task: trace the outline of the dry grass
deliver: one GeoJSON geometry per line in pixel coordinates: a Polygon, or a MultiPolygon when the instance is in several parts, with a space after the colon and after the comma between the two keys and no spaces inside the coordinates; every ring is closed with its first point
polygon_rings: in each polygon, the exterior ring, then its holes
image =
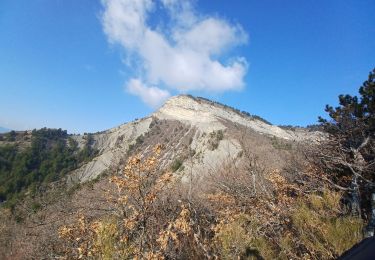
{"type": "Polygon", "coordinates": [[[297,232],[302,243],[313,257],[324,259],[334,258],[338,256],[362,239],[362,233],[363,223],[361,219],[343,214],[344,212],[340,205],[341,193],[325,190],[321,196],[314,194],[308,196],[306,200],[300,199],[295,210],[292,215],[293,225],[297,232]]]}
{"type": "Polygon", "coordinates": [[[221,222],[216,227],[215,243],[220,255],[222,259],[257,259],[261,258],[266,259],[274,259],[276,256],[273,246],[264,235],[259,232],[259,224],[257,220],[250,216],[245,214],[240,214],[229,219],[227,223],[221,222]]]}

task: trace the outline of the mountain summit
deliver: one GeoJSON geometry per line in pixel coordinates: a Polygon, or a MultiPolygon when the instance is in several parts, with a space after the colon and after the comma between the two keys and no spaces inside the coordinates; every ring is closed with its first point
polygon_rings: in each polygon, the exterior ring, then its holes
{"type": "MultiPolygon", "coordinates": [[[[81,182],[95,178],[112,167],[119,165],[127,155],[135,152],[146,153],[151,148],[153,144],[160,143],[167,147],[169,152],[163,157],[163,166],[176,164],[178,169],[183,175],[187,168],[187,164],[197,172],[207,172],[208,168],[214,170],[225,159],[238,157],[244,149],[242,139],[246,139],[252,147],[252,151],[262,157],[265,153],[274,155],[275,166],[281,166],[284,159],[279,157],[296,143],[314,141],[321,135],[317,132],[311,132],[305,129],[287,130],[271,124],[261,118],[225,105],[203,98],[186,95],[173,96],[158,110],[149,116],[96,134],[92,134],[92,146],[99,151],[99,155],[72,174],[71,180],[81,182]]],[[[77,135],[72,137],[83,147],[86,136],[77,135]]]]}
{"type": "Polygon", "coordinates": [[[289,140],[303,140],[307,138],[311,138],[310,134],[306,135],[305,131],[298,132],[294,131],[289,131],[273,125],[258,116],[253,116],[246,112],[242,112],[239,110],[204,98],[187,95],[181,95],[172,97],[155,113],[153,115],[161,119],[167,119],[178,120],[187,124],[196,126],[203,131],[208,131],[224,129],[226,128],[222,121],[226,121],[247,127],[259,133],[289,140]]]}

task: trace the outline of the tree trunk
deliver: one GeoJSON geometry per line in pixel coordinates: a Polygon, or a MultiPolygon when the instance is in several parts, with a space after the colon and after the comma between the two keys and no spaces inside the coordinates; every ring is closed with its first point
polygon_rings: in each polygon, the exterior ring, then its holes
{"type": "Polygon", "coordinates": [[[375,226],[375,193],[372,193],[371,200],[371,215],[370,220],[368,224],[365,229],[365,237],[370,237],[374,236],[375,226]]]}
{"type": "Polygon", "coordinates": [[[351,212],[353,216],[357,216],[361,217],[360,198],[358,182],[358,177],[357,175],[353,175],[351,185],[351,187],[350,187],[352,191],[351,192],[351,212]]]}

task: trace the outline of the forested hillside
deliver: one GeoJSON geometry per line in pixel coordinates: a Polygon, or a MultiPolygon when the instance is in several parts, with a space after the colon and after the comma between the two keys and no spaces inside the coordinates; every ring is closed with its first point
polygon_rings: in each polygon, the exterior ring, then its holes
{"type": "Polygon", "coordinates": [[[91,136],[87,135],[85,148],[79,149],[77,143],[68,135],[66,130],[44,128],[39,130],[34,130],[30,133],[13,131],[6,134],[1,135],[0,148],[0,202],[6,206],[13,206],[16,201],[26,193],[35,193],[39,186],[61,179],[69,172],[77,168],[81,163],[92,159],[96,152],[91,147],[91,136]]]}

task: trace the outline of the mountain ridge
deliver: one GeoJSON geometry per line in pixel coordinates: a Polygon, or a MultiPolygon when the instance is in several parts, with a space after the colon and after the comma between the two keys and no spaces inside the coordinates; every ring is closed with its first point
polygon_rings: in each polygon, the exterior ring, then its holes
{"type": "MultiPolygon", "coordinates": [[[[117,165],[138,146],[142,146],[145,151],[138,152],[147,152],[151,146],[145,144],[158,142],[170,147],[172,152],[177,149],[172,146],[172,140],[176,147],[184,146],[185,150],[190,149],[201,153],[201,158],[194,157],[195,172],[206,172],[209,164],[211,168],[216,168],[223,159],[228,158],[228,152],[231,158],[235,158],[241,151],[241,135],[255,136],[267,146],[269,141],[284,143],[314,142],[323,136],[317,131],[312,132],[302,128],[294,130],[280,128],[263,120],[222,104],[203,98],[195,97],[188,95],[178,95],[170,98],[156,111],[148,116],[92,135],[93,139],[93,147],[99,151],[99,155],[92,161],[75,172],[70,180],[74,182],[83,182],[97,178],[100,174],[109,170],[113,165],[117,165]],[[215,140],[217,133],[223,134],[223,139],[215,140]],[[188,145],[184,143],[187,135],[190,139],[188,145]],[[180,140],[175,140],[175,135],[179,136],[180,140]]],[[[184,157],[177,151],[168,153],[169,158],[165,158],[164,165],[172,164],[177,157],[184,157]]],[[[72,135],[81,147],[85,144],[84,136],[80,135],[72,135]]]]}
{"type": "Polygon", "coordinates": [[[0,126],[0,133],[6,133],[11,131],[13,130],[3,127],[0,126]]]}
{"type": "Polygon", "coordinates": [[[300,129],[302,131],[294,131],[283,129],[279,126],[273,125],[264,119],[236,109],[204,98],[198,98],[188,95],[180,95],[169,98],[160,109],[153,114],[160,118],[170,118],[185,121],[189,121],[195,125],[202,128],[203,130],[208,129],[215,128],[222,128],[221,124],[217,124],[218,118],[232,121],[239,124],[249,127],[260,133],[271,135],[281,138],[291,140],[301,140],[312,137],[317,139],[317,136],[311,135],[300,129]]]}
{"type": "Polygon", "coordinates": [[[128,156],[135,153],[147,153],[152,145],[159,143],[167,147],[168,152],[163,160],[162,165],[167,168],[174,164],[181,164],[181,175],[185,175],[183,169],[186,165],[187,151],[194,151],[195,155],[190,158],[195,172],[205,172],[217,168],[223,160],[237,158],[243,149],[243,141],[245,137],[254,144],[254,151],[262,156],[266,153],[275,153],[275,167],[281,165],[283,160],[274,150],[289,148],[301,143],[314,143],[324,135],[318,131],[310,131],[304,128],[286,129],[273,125],[261,118],[217,102],[200,97],[194,97],[190,95],[178,95],[170,98],[157,110],[148,116],[96,133],[80,135],[69,135],[69,137],[76,141],[79,148],[83,149],[87,144],[88,139],[92,140],[90,146],[98,152],[94,158],[69,174],[68,183],[72,184],[86,182],[94,179],[116,167],[119,167],[128,156]]]}

